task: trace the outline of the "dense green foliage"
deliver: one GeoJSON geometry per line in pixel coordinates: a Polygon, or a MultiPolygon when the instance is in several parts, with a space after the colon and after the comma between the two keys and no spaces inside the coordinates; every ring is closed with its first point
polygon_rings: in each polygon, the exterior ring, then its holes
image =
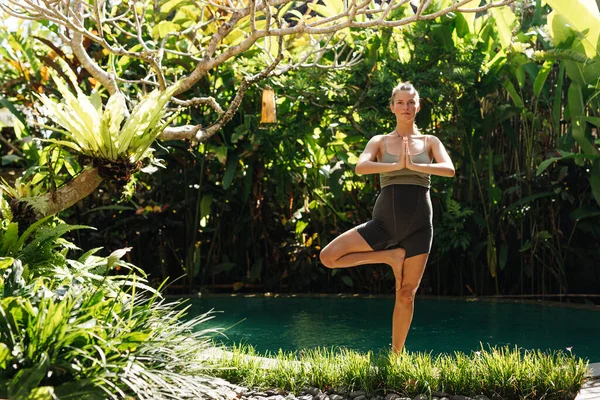
{"type": "Polygon", "coordinates": [[[216,353],[212,362],[223,369],[213,369],[214,373],[231,381],[252,387],[285,389],[297,393],[307,387],[314,387],[348,394],[354,391],[365,391],[371,395],[393,393],[412,398],[421,394],[429,396],[434,392],[474,396],[483,394],[490,398],[523,399],[573,399],[583,383],[586,363],[582,360],[561,352],[551,354],[513,349],[507,347],[483,349],[469,355],[462,353],[435,356],[425,353],[400,353],[384,352],[377,354],[370,352],[363,354],[345,349],[316,349],[292,353],[267,354],[268,358],[261,357],[252,347],[234,347],[231,353],[216,353]]]}
{"type": "MultiPolygon", "coordinates": [[[[437,135],[447,147],[457,167],[456,179],[434,178],[432,192],[435,216],[435,245],[421,287],[424,292],[442,294],[537,294],[596,293],[600,284],[597,245],[600,237],[597,186],[600,162],[596,156],[598,111],[597,80],[598,57],[584,50],[580,34],[560,23],[560,15],[547,20],[548,5],[522,0],[513,11],[507,8],[476,16],[455,14],[415,24],[400,31],[355,32],[352,37],[354,48],[365,48],[364,62],[350,71],[303,69],[268,82],[277,92],[279,124],[259,130],[260,87],[249,91],[235,119],[208,142],[195,147],[183,142],[164,142],[154,152],[167,166],[151,175],[137,174],[138,189],[130,200],[115,206],[121,188],[107,181],[98,193],[63,214],[67,220],[99,228],[79,237],[87,246],[132,247],[131,260],[142,266],[156,283],[167,277],[186,276],[184,290],[259,290],[331,292],[343,291],[384,293],[393,290],[394,279],[387,265],[334,271],[321,267],[317,252],[338,234],[369,219],[378,189],[378,177],[354,175],[353,166],[370,136],[391,131],[393,121],[387,107],[391,89],[399,80],[411,80],[421,92],[422,108],[417,121],[424,133],[437,135]]],[[[23,149],[19,160],[14,151],[4,163],[28,168],[21,187],[25,194],[61,185],[85,163],[59,146],[48,146],[28,137],[41,135],[36,127],[16,128],[13,144],[23,149]]],[[[32,105],[32,91],[48,80],[43,64],[49,56],[69,58],[31,39],[4,31],[3,35],[13,44],[13,61],[3,75],[18,82],[2,91],[15,104],[32,105]],[[32,69],[27,86],[19,78],[18,62],[32,69]]],[[[223,65],[202,81],[190,96],[209,92],[219,99],[233,99],[237,67],[251,68],[261,62],[246,56],[223,65]]],[[[182,112],[178,122],[203,123],[213,117],[208,106],[182,112]]],[[[116,66],[118,73],[137,67],[124,61],[116,66]]],[[[83,71],[78,76],[80,85],[91,85],[83,71]]],[[[187,66],[173,63],[173,73],[187,66]]]]}
{"type": "Polygon", "coordinates": [[[184,321],[185,309],[178,303],[166,303],[158,292],[148,286],[142,271],[120,259],[129,249],[117,250],[105,258],[94,255],[99,249],[89,250],[76,259],[69,257],[69,252],[78,249],[62,237],[66,232],[80,227],[66,225],[58,221],[41,220],[20,236],[15,223],[5,220],[0,228],[0,360],[0,397],[19,399],[83,398],[88,399],[123,398],[131,394],[141,399],[218,397],[219,392],[212,379],[203,376],[203,365],[198,362],[198,355],[209,343],[206,331],[197,328],[209,316],[203,314],[184,321]]]}

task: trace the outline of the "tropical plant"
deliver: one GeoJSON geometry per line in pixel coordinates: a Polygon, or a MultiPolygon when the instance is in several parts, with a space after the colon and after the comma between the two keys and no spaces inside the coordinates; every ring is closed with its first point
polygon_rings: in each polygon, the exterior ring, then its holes
{"type": "Polygon", "coordinates": [[[68,140],[52,141],[69,147],[79,153],[93,158],[100,163],[123,162],[134,165],[150,156],[149,151],[151,145],[159,134],[170,122],[160,123],[166,111],[164,106],[178,87],[174,86],[164,91],[155,90],[141,100],[128,116],[125,97],[121,92],[111,95],[105,107],[103,107],[100,91],[95,91],[88,97],[78,87],[75,75],[68,69],[64,69],[71,80],[71,86],[76,88],[76,97],[71,91],[64,81],[53,72],[50,73],[62,97],[62,101],[58,105],[44,94],[38,95],[50,117],[66,130],[62,131],[68,140]]]}
{"type": "Polygon", "coordinates": [[[129,249],[117,250],[107,257],[94,256],[99,249],[89,250],[76,261],[67,257],[67,251],[75,247],[60,237],[66,232],[79,228],[59,223],[49,227],[45,218],[19,236],[15,222],[3,222],[0,240],[2,252],[0,259],[0,368],[0,396],[11,398],[73,398],[82,396],[93,399],[126,397],[132,395],[142,399],[220,397],[224,395],[213,379],[203,376],[203,365],[198,362],[198,355],[211,343],[208,334],[216,331],[198,329],[202,323],[213,316],[205,314],[184,321],[185,309],[180,302],[165,303],[158,291],[150,287],[140,270],[120,259],[129,249]],[[116,273],[130,270],[126,276],[116,273]]]}

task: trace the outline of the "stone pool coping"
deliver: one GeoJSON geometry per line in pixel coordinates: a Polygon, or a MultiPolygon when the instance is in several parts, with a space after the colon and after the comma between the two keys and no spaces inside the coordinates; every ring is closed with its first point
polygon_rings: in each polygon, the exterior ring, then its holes
{"type": "Polygon", "coordinates": [[[575,400],[596,400],[600,399],[600,362],[596,363],[590,363],[588,366],[588,370],[586,376],[589,380],[585,382],[577,396],[576,396],[575,400]]]}
{"type": "MultiPolygon", "coordinates": [[[[295,294],[266,292],[264,293],[205,293],[199,292],[195,295],[191,294],[181,294],[183,295],[171,294],[165,295],[166,298],[173,299],[190,299],[213,298],[229,298],[233,297],[248,298],[349,298],[372,299],[394,299],[394,295],[380,294],[375,295],[371,294],[357,294],[341,293],[337,294],[309,293],[299,293],[295,294]]],[[[600,305],[589,304],[571,303],[557,301],[539,300],[516,296],[512,297],[478,296],[447,296],[417,295],[417,299],[434,300],[451,300],[471,302],[487,302],[508,303],[541,305],[562,308],[579,309],[596,311],[600,312],[600,305]]]]}

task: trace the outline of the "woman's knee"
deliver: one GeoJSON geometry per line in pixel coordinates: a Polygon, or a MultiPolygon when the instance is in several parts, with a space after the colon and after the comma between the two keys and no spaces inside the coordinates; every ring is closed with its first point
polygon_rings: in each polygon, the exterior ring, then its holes
{"type": "Polygon", "coordinates": [[[399,288],[401,289],[396,291],[396,302],[399,302],[405,304],[409,304],[414,302],[415,297],[418,287],[417,287],[410,285],[404,285],[399,288]]]}
{"type": "Polygon", "coordinates": [[[326,247],[322,249],[319,255],[321,263],[326,267],[329,268],[335,268],[335,262],[337,258],[336,258],[331,249],[331,247],[327,246],[326,247]]]}

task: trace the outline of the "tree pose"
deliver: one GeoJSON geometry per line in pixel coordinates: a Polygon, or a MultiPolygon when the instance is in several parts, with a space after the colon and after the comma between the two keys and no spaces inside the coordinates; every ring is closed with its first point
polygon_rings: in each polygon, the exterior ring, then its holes
{"type": "Polygon", "coordinates": [[[370,139],[355,168],[357,174],[380,174],[381,190],[373,209],[373,219],[338,236],[321,251],[320,259],[327,268],[342,268],[375,263],[384,263],[390,265],[394,271],[396,292],[392,326],[392,350],[399,353],[403,348],[413,316],[415,294],[422,278],[431,247],[433,237],[432,208],[429,193],[431,174],[453,178],[455,172],[453,164],[443,145],[437,137],[420,133],[414,122],[416,114],[419,110],[419,94],[409,82],[401,83],[393,89],[390,108],[396,119],[396,130],[384,135],[377,135],[370,139]]]}

